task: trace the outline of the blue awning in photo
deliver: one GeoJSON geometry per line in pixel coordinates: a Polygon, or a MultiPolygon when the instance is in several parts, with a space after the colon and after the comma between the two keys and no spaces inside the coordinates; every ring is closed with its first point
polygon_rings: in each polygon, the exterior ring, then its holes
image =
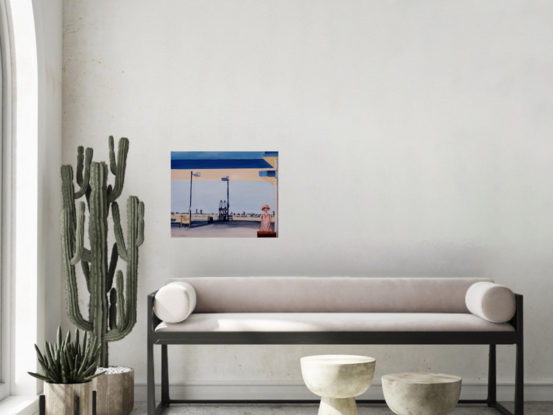
{"type": "Polygon", "coordinates": [[[266,159],[278,158],[278,152],[171,152],[171,169],[179,170],[206,169],[270,169],[274,167],[266,159]]]}

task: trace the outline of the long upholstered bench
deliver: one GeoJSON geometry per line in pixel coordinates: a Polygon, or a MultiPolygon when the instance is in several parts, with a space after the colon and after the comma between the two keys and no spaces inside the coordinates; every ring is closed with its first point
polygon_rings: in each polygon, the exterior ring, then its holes
{"type": "MultiPolygon", "coordinates": [[[[514,414],[523,415],[523,297],[488,279],[470,278],[363,278],[341,277],[200,277],[168,280],[162,288],[148,296],[148,415],[159,415],[171,404],[191,403],[196,401],[173,399],[169,398],[168,345],[184,344],[379,344],[398,345],[421,344],[444,345],[489,345],[488,399],[474,400],[461,400],[460,404],[485,404],[506,415],[514,415],[496,400],[496,345],[516,345],[514,414]],[[154,345],[161,345],[161,402],[156,407],[154,365],[154,345]]],[[[384,403],[383,400],[360,401],[368,403],[384,403]]]]}

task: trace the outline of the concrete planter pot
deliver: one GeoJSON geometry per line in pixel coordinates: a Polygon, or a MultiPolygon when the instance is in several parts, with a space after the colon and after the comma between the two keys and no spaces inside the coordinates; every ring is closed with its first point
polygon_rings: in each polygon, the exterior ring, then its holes
{"type": "Polygon", "coordinates": [[[92,415],[92,396],[93,386],[91,382],[76,384],[57,384],[44,382],[44,391],[46,403],[46,415],[74,415],[74,408],[75,396],[79,396],[79,403],[80,415],[92,415]]]}
{"type": "Polygon", "coordinates": [[[134,405],[134,370],[132,370],[123,373],[105,374],[93,379],[92,384],[92,388],[97,391],[97,415],[127,415],[132,412],[134,405]]]}

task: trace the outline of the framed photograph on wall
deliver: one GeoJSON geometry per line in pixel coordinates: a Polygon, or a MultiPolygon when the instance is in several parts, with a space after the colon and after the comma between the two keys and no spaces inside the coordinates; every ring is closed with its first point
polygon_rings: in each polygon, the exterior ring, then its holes
{"type": "Polygon", "coordinates": [[[171,238],[249,238],[278,237],[278,176],[279,155],[277,151],[257,152],[253,151],[241,152],[228,151],[222,152],[200,152],[172,151],[171,156],[171,238]]]}

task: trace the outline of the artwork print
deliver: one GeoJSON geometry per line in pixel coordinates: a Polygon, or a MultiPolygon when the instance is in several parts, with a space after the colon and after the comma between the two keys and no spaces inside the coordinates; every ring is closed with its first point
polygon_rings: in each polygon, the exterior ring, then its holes
{"type": "Polygon", "coordinates": [[[171,238],[276,238],[278,234],[278,152],[271,151],[265,152],[185,152],[173,151],[171,155],[171,238]]]}

